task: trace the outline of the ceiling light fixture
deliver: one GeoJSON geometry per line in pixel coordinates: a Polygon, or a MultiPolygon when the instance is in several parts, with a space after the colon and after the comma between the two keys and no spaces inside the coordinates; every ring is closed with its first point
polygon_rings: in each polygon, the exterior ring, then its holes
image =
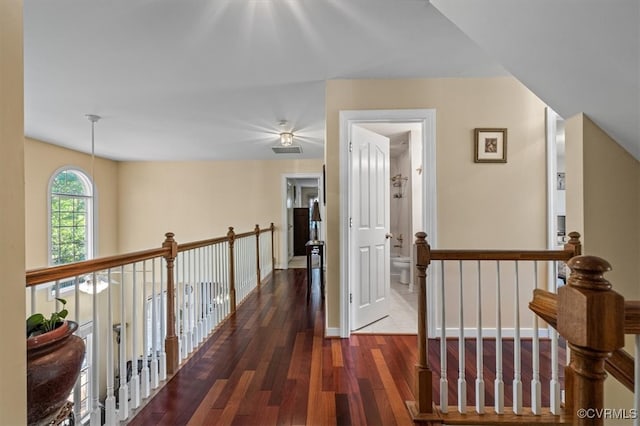
{"type": "Polygon", "coordinates": [[[282,146],[291,146],[293,142],[293,134],[290,132],[284,132],[280,133],[280,142],[282,146]]]}

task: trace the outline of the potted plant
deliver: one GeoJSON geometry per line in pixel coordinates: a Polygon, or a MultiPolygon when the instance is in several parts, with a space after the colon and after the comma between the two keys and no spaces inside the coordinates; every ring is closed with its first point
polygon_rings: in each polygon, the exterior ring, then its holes
{"type": "Polygon", "coordinates": [[[27,392],[28,424],[33,425],[48,424],[54,419],[62,409],[78,377],[85,352],[84,342],[81,338],[73,334],[79,326],[76,322],[65,319],[68,313],[64,307],[67,301],[57,298],[63,308],[58,312],[53,312],[49,318],[40,313],[33,314],[26,320],[27,336],[27,392]]]}

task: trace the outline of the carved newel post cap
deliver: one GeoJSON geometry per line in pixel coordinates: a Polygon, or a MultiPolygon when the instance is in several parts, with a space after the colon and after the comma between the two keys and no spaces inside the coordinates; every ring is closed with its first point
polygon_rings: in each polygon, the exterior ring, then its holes
{"type": "Polygon", "coordinates": [[[576,256],[568,261],[567,265],[572,271],[568,281],[569,285],[580,288],[594,290],[598,290],[602,291],[611,289],[611,283],[604,277],[604,273],[612,270],[611,265],[604,259],[594,256],[576,256]]]}
{"type": "Polygon", "coordinates": [[[593,256],[576,256],[566,263],[572,271],[567,284],[558,290],[558,331],[572,345],[599,352],[609,352],[624,346],[624,301],[623,297],[611,289],[611,283],[604,278],[604,273],[611,270],[611,265],[604,259],[593,256]]]}
{"type": "Polygon", "coordinates": [[[173,240],[175,235],[173,232],[169,232],[165,233],[166,240],[173,240]]]}
{"type": "Polygon", "coordinates": [[[425,241],[427,236],[428,235],[424,232],[420,231],[415,234],[416,239],[417,239],[416,243],[419,241],[425,241]]]}

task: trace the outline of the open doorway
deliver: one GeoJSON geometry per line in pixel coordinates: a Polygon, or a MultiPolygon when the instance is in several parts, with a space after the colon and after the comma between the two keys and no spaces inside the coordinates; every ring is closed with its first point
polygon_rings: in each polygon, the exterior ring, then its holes
{"type": "Polygon", "coordinates": [[[311,223],[311,212],[314,201],[318,201],[319,206],[323,205],[322,194],[320,190],[322,186],[322,173],[309,173],[307,174],[283,174],[282,179],[282,196],[283,202],[282,207],[283,211],[282,215],[283,219],[282,229],[287,230],[281,234],[281,245],[282,249],[281,256],[282,261],[280,269],[299,268],[306,268],[305,245],[311,238],[315,225],[319,235],[324,235],[321,223],[311,223]]]}
{"type": "Polygon", "coordinates": [[[418,303],[413,288],[413,235],[418,231],[426,231],[434,244],[436,236],[435,151],[435,110],[368,110],[364,111],[344,111],[340,112],[341,177],[341,216],[348,218],[341,227],[341,337],[348,337],[351,332],[362,327],[358,310],[366,308],[370,301],[386,296],[399,303],[389,303],[389,313],[377,312],[382,321],[374,321],[369,332],[416,332],[417,328],[417,313],[412,315],[413,306],[418,303]],[[378,213],[374,214],[377,228],[387,228],[380,235],[381,240],[365,247],[361,244],[363,239],[369,240],[368,234],[362,234],[362,230],[370,226],[365,221],[372,215],[362,213],[384,205],[388,204],[388,221],[378,220],[378,213]],[[361,171],[380,166],[388,169],[388,185],[386,189],[372,189],[375,181],[387,181],[367,172],[368,179],[361,171]],[[388,154],[384,154],[386,147],[371,146],[359,139],[363,134],[375,137],[358,129],[382,136],[388,140],[388,154]],[[382,276],[390,276],[388,288],[381,291],[382,276]],[[365,260],[375,255],[376,260],[370,269],[365,260]],[[377,200],[366,206],[360,201],[372,198],[377,200]],[[381,329],[379,324],[389,323],[389,328],[381,329]],[[376,151],[375,155],[363,154],[376,151]],[[371,180],[363,184],[365,179],[371,180]]]}

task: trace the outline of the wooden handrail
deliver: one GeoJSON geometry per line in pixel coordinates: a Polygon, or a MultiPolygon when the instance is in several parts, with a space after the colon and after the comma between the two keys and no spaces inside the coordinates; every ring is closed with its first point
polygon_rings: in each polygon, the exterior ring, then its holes
{"type": "MultiPolygon", "coordinates": [[[[605,370],[614,377],[628,389],[633,392],[634,390],[634,372],[633,357],[621,348],[612,352],[611,357],[605,361],[605,370]]],[[[557,312],[558,308],[557,295],[548,291],[540,289],[535,289],[533,299],[529,304],[529,308],[553,328],[557,330],[557,312]]],[[[634,327],[628,319],[627,310],[631,306],[635,307],[640,304],[638,301],[627,301],[625,304],[625,334],[638,334],[633,332],[634,327]]]]}
{"type": "Polygon", "coordinates": [[[536,260],[541,261],[567,261],[572,257],[572,252],[564,250],[535,250],[531,251],[519,250],[467,250],[431,249],[431,260],[494,260],[509,261],[513,260],[532,261],[536,260]]]}
{"type": "Polygon", "coordinates": [[[100,258],[83,261],[62,265],[50,267],[34,269],[26,271],[26,286],[28,287],[36,285],[74,277],[115,267],[160,257],[166,256],[170,251],[167,247],[145,250],[131,253],[100,258]]]}
{"type": "Polygon", "coordinates": [[[228,241],[228,236],[223,236],[225,237],[220,237],[181,244],[178,245],[178,252],[182,252],[199,248],[205,247],[211,245],[222,243],[228,241]]]}
{"type": "Polygon", "coordinates": [[[625,301],[625,334],[640,334],[640,300],[638,301],[625,301]]]}
{"type": "Polygon", "coordinates": [[[242,233],[239,234],[235,234],[235,239],[245,238],[248,237],[253,236],[255,235],[255,231],[250,231],[242,233]]]}
{"type": "MultiPolygon", "coordinates": [[[[533,299],[529,304],[529,308],[541,318],[551,325],[556,329],[557,317],[557,294],[541,289],[535,289],[533,299]]],[[[625,301],[624,308],[624,334],[640,334],[638,321],[640,313],[640,301],[625,301]]]]}

